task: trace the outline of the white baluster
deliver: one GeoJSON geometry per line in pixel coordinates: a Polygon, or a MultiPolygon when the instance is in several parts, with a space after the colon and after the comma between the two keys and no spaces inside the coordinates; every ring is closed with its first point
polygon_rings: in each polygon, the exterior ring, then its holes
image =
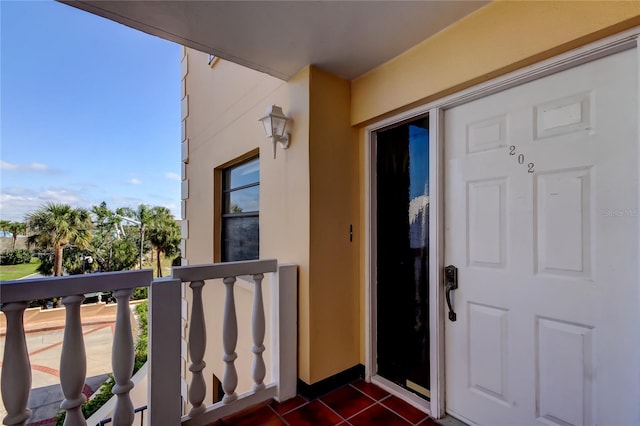
{"type": "Polygon", "coordinates": [[[252,333],[254,346],[252,347],[252,351],[255,355],[252,368],[252,377],[254,381],[253,387],[254,391],[262,390],[266,387],[263,382],[266,374],[266,369],[262,354],[265,349],[264,343],[265,329],[265,318],[263,301],[262,286],[263,274],[255,274],[253,280],[255,285],[253,306],[252,315],[252,333]]]}
{"type": "Polygon", "coordinates": [[[85,381],[86,371],[86,357],[80,313],[80,304],[85,299],[83,295],[64,296],[62,301],[66,310],[66,317],[60,365],[60,375],[61,385],[65,398],[61,404],[61,408],[67,411],[64,425],[87,425],[81,410],[81,406],[86,399],[82,392],[85,381]]]}
{"type": "Polygon", "coordinates": [[[113,422],[115,426],[126,425],[131,425],[134,420],[134,408],[131,400],[129,394],[134,385],[131,379],[134,363],[134,345],[130,318],[131,314],[129,303],[129,299],[132,293],[132,289],[117,290],[113,293],[117,301],[117,307],[116,320],[112,350],[112,365],[115,384],[111,392],[117,396],[116,404],[113,417],[113,422]]]}
{"type": "Polygon", "coordinates": [[[31,369],[24,331],[23,318],[24,311],[27,306],[27,302],[16,302],[1,305],[6,317],[6,332],[1,380],[1,389],[2,397],[7,414],[2,421],[6,425],[24,425],[31,415],[31,411],[27,407],[32,382],[31,369]]]}
{"type": "Polygon", "coordinates": [[[203,309],[202,294],[202,289],[204,285],[204,281],[193,281],[189,284],[193,292],[193,306],[189,329],[189,351],[192,362],[189,368],[192,373],[192,380],[189,389],[189,400],[192,406],[189,415],[193,416],[202,412],[207,408],[203,404],[206,393],[206,385],[202,371],[207,364],[203,361],[206,347],[206,328],[203,309]]]}
{"type": "Polygon", "coordinates": [[[223,328],[223,343],[224,353],[223,360],[226,364],[223,376],[222,387],[225,393],[223,400],[224,403],[229,403],[237,399],[236,389],[238,380],[236,369],[234,363],[237,357],[235,350],[237,342],[237,322],[234,295],[234,289],[235,277],[229,277],[222,280],[226,286],[226,294],[224,307],[223,328]]]}

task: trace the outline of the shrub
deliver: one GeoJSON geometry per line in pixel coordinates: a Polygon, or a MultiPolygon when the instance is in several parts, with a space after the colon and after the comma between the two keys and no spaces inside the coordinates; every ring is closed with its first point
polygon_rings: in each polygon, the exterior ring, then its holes
{"type": "MultiPolygon", "coordinates": [[[[107,402],[113,397],[112,390],[115,384],[114,376],[110,374],[108,378],[100,387],[93,398],[87,401],[82,405],[81,409],[85,419],[90,417],[92,415],[107,402]]],[[[66,411],[60,411],[56,419],[55,426],[63,426],[66,416],[66,411]]]]}
{"type": "Polygon", "coordinates": [[[148,338],[148,302],[146,301],[136,306],[135,310],[138,317],[138,324],[140,331],[138,339],[135,345],[135,351],[134,372],[141,368],[147,360],[148,338]]]}
{"type": "Polygon", "coordinates": [[[54,255],[52,251],[45,251],[37,254],[37,256],[41,263],[38,266],[36,270],[44,276],[49,276],[53,275],[54,265],[54,255]]]}
{"type": "Polygon", "coordinates": [[[0,265],[14,265],[28,263],[30,262],[32,257],[31,252],[25,249],[18,249],[14,250],[8,250],[0,254],[0,265]]]}
{"type": "Polygon", "coordinates": [[[147,299],[148,297],[148,287],[139,287],[134,289],[132,295],[131,299],[134,300],[138,300],[147,299]]]}

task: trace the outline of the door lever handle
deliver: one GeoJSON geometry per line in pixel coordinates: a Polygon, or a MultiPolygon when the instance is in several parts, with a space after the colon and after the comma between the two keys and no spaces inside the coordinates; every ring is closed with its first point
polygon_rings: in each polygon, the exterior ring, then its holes
{"type": "Polygon", "coordinates": [[[457,320],[457,316],[453,308],[453,304],[451,298],[451,292],[458,288],[457,271],[458,273],[457,267],[450,265],[444,268],[445,292],[445,296],[449,312],[448,316],[450,321],[454,322],[457,320]]]}

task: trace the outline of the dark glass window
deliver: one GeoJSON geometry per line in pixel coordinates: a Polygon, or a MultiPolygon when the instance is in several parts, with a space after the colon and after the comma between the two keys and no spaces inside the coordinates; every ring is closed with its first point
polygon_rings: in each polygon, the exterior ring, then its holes
{"type": "Polygon", "coordinates": [[[222,261],[234,261],[259,259],[259,158],[254,158],[245,162],[228,168],[223,171],[223,185],[222,234],[222,261]]]}

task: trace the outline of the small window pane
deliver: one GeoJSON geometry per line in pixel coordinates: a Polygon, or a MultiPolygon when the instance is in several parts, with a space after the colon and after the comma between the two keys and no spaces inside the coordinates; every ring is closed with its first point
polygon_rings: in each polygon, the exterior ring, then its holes
{"type": "Polygon", "coordinates": [[[259,182],[259,158],[255,159],[226,171],[225,189],[231,189],[254,183],[259,182]]]}
{"type": "Polygon", "coordinates": [[[259,211],[259,186],[256,186],[230,192],[225,194],[225,213],[240,213],[255,212],[259,211]]]}
{"type": "Polygon", "coordinates": [[[224,231],[223,249],[224,257],[223,261],[253,260],[259,258],[259,219],[256,215],[251,217],[231,217],[225,218],[223,222],[224,231]]]}

